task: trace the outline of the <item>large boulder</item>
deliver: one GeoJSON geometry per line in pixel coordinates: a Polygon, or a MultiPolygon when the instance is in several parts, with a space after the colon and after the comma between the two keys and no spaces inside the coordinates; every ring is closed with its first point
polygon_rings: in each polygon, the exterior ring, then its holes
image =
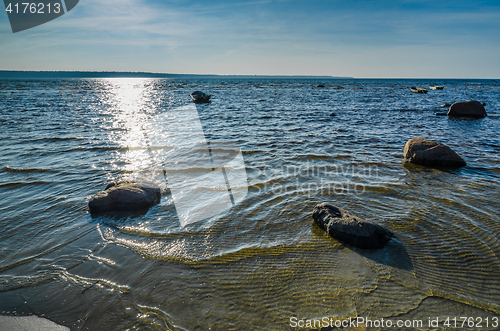
{"type": "Polygon", "coordinates": [[[107,186],[105,190],[98,193],[89,199],[89,208],[91,213],[97,213],[111,211],[118,211],[123,210],[128,211],[145,209],[150,207],[159,202],[161,198],[160,188],[156,184],[148,182],[112,182],[107,186]]]}
{"type": "Polygon", "coordinates": [[[459,167],[466,166],[466,162],[456,153],[447,146],[436,141],[424,139],[425,138],[413,138],[407,142],[404,148],[404,158],[409,162],[421,165],[433,167],[459,167]]]}
{"type": "Polygon", "coordinates": [[[329,203],[321,203],[316,205],[313,211],[313,219],[319,226],[333,237],[344,242],[363,249],[376,249],[384,247],[387,242],[393,237],[393,233],[389,230],[377,224],[360,218],[348,212],[329,203]]]}
{"type": "Polygon", "coordinates": [[[462,102],[457,102],[451,105],[448,112],[448,116],[453,117],[465,117],[482,118],[486,116],[486,112],[483,104],[477,101],[466,101],[462,102]]]}

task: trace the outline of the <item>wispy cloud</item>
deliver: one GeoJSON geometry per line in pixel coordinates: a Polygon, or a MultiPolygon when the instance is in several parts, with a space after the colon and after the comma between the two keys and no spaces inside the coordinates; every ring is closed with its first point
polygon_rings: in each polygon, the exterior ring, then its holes
{"type": "Polygon", "coordinates": [[[57,33],[58,32],[60,31],[56,30],[53,30],[55,31],[52,31],[41,33],[30,34],[28,37],[29,38],[34,38],[42,36],[45,36],[57,33]]]}

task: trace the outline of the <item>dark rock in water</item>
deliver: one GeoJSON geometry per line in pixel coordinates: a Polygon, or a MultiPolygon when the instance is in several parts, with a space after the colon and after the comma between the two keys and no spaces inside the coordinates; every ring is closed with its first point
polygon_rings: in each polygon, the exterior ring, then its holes
{"type": "Polygon", "coordinates": [[[410,162],[421,165],[435,167],[459,167],[466,166],[466,162],[457,154],[447,146],[436,141],[424,139],[425,138],[412,138],[406,144],[404,150],[404,158],[410,162]]]}
{"type": "Polygon", "coordinates": [[[335,113],[331,113],[331,114],[329,115],[333,117],[337,115],[335,113]]]}
{"type": "Polygon", "coordinates": [[[333,237],[340,240],[357,247],[367,249],[376,249],[384,247],[387,242],[394,236],[391,231],[379,225],[369,221],[364,220],[348,212],[329,203],[321,203],[316,205],[313,211],[313,218],[319,226],[333,237]]]}
{"type": "Polygon", "coordinates": [[[101,212],[125,210],[127,211],[138,210],[148,208],[159,202],[161,198],[160,188],[156,184],[147,182],[112,182],[107,186],[105,190],[98,193],[89,200],[89,208],[91,213],[97,213],[101,212]]]}
{"type": "Polygon", "coordinates": [[[443,108],[449,108],[451,105],[452,104],[446,103],[440,106],[443,108]]]}
{"type": "Polygon", "coordinates": [[[465,117],[482,118],[486,116],[486,112],[483,104],[477,101],[467,101],[463,102],[457,102],[451,105],[448,112],[448,116],[453,117],[465,117]]]}
{"type": "Polygon", "coordinates": [[[190,95],[194,103],[208,103],[212,102],[210,101],[211,95],[206,94],[203,92],[199,91],[195,91],[190,94],[190,95]]]}
{"type": "Polygon", "coordinates": [[[316,87],[321,88],[326,87],[322,84],[318,84],[317,86],[316,84],[316,87]]]}

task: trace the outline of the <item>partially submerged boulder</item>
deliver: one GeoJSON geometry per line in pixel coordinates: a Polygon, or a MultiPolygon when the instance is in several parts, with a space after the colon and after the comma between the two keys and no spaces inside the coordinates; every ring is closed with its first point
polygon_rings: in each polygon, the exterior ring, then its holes
{"type": "Polygon", "coordinates": [[[153,183],[147,182],[112,182],[107,186],[105,190],[98,193],[89,200],[89,208],[91,213],[97,213],[111,211],[128,211],[139,210],[151,207],[160,201],[161,195],[159,186],[153,183]]]}
{"type": "Polygon", "coordinates": [[[348,212],[329,203],[321,203],[316,205],[313,211],[313,219],[319,226],[333,237],[344,242],[360,248],[369,249],[378,249],[384,247],[387,242],[394,236],[391,231],[382,226],[360,218],[348,212]]]}
{"type": "Polygon", "coordinates": [[[199,91],[195,91],[190,94],[190,95],[194,103],[208,103],[212,102],[210,101],[211,95],[209,95],[203,92],[199,91]]]}
{"type": "Polygon", "coordinates": [[[462,102],[457,102],[451,105],[448,112],[448,116],[453,117],[465,117],[482,118],[486,116],[486,112],[483,104],[477,101],[466,101],[462,102]]]}
{"type": "Polygon", "coordinates": [[[406,144],[404,150],[404,158],[409,162],[425,166],[436,167],[459,167],[466,166],[466,162],[455,152],[445,145],[436,141],[424,139],[425,138],[412,138],[406,144]]]}

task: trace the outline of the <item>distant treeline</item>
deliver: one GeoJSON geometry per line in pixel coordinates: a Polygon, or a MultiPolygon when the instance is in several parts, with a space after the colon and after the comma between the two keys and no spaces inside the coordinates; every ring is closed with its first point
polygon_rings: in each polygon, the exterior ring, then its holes
{"type": "Polygon", "coordinates": [[[117,72],[111,71],[107,72],[99,71],[20,71],[0,70],[0,79],[12,79],[49,78],[245,78],[298,79],[328,79],[351,78],[353,77],[316,76],[277,76],[255,75],[218,75],[196,74],[179,74],[161,73],[139,72],[117,72]]]}

